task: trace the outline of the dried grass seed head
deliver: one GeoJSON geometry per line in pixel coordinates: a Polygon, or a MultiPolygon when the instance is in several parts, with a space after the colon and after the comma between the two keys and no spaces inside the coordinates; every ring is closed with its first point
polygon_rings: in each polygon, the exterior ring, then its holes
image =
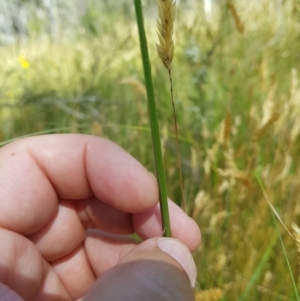
{"type": "MultiPolygon", "coordinates": [[[[297,248],[297,250],[300,257],[300,230],[298,226],[294,223],[292,223],[293,235],[296,242],[297,248]]],[[[300,266],[300,262],[299,260],[299,264],[300,266]]]]}
{"type": "Polygon", "coordinates": [[[173,59],[174,53],[173,31],[176,12],[176,2],[172,0],[158,0],[158,23],[157,21],[159,43],[156,45],[158,53],[165,67],[169,70],[171,70],[171,64],[173,59]]]}
{"type": "Polygon", "coordinates": [[[199,291],[195,293],[195,300],[198,301],[217,301],[223,298],[224,296],[224,290],[220,288],[212,288],[208,290],[199,291]]]}

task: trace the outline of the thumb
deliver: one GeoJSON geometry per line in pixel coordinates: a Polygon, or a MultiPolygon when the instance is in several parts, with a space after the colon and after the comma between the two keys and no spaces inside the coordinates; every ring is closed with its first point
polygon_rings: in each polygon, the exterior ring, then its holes
{"type": "Polygon", "coordinates": [[[141,243],[120,260],[120,263],[103,274],[96,282],[90,291],[82,301],[91,301],[102,300],[100,301],[113,300],[132,301],[137,300],[150,301],[155,300],[159,301],[174,300],[180,300],[191,301],[195,300],[192,287],[194,285],[196,276],[196,268],[192,257],[187,247],[178,240],[170,238],[152,238],[141,243]]]}
{"type": "Polygon", "coordinates": [[[7,286],[0,282],[0,301],[24,301],[23,299],[8,287],[7,286]]]}

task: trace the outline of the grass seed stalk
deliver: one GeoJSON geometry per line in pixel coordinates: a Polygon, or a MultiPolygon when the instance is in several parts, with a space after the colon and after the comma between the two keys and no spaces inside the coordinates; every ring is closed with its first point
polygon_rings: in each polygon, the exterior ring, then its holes
{"type": "Polygon", "coordinates": [[[180,156],[180,151],[178,135],[178,131],[176,113],[173,92],[172,66],[172,62],[174,55],[174,42],[173,37],[174,25],[176,13],[176,1],[172,0],[158,0],[158,23],[157,21],[159,42],[160,43],[156,44],[158,54],[163,64],[166,68],[168,72],[170,84],[170,89],[173,112],[174,124],[176,138],[176,142],[177,156],[178,166],[180,178],[180,183],[182,198],[181,206],[185,211],[186,204],[184,194],[183,183],[182,170],[180,156]]]}
{"type": "Polygon", "coordinates": [[[148,103],[148,108],[151,131],[153,148],[156,168],[156,172],[159,188],[160,205],[163,233],[164,237],[171,237],[171,231],[168,205],[166,183],[164,167],[163,162],[161,145],[157,113],[154,91],[148,49],[147,42],[144,25],[142,7],[141,0],[135,0],[134,2],[137,22],[139,34],[141,53],[143,65],[146,89],[147,93],[148,103]]]}

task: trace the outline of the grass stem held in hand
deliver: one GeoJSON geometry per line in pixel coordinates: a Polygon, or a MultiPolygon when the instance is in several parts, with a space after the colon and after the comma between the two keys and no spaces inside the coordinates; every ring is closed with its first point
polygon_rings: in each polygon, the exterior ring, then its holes
{"type": "Polygon", "coordinates": [[[178,136],[178,131],[176,113],[173,92],[172,66],[172,62],[174,54],[174,47],[173,36],[174,24],[176,12],[176,2],[173,0],[158,0],[158,32],[159,44],[156,45],[159,56],[163,64],[166,68],[168,72],[170,85],[170,89],[172,105],[175,131],[176,139],[177,159],[180,178],[180,183],[182,198],[181,205],[184,211],[185,211],[186,204],[184,194],[183,182],[181,162],[180,157],[180,150],[178,136]]]}
{"type": "Polygon", "coordinates": [[[166,237],[171,237],[171,232],[169,215],[166,184],[164,168],[162,156],[160,137],[157,113],[151,72],[151,68],[148,51],[147,42],[144,26],[142,9],[141,0],[134,0],[137,22],[139,34],[140,41],[141,53],[143,64],[145,80],[146,90],[147,90],[148,106],[153,148],[154,152],[156,171],[160,194],[160,205],[162,222],[163,230],[163,235],[166,237]]]}

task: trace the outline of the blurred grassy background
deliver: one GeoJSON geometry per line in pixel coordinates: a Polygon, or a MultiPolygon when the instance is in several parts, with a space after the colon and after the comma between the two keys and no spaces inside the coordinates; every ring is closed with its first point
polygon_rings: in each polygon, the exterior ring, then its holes
{"type": "MultiPolygon", "coordinates": [[[[270,208],[255,178],[260,177],[267,195],[290,231],[292,222],[300,225],[300,142],[300,86],[299,82],[300,16],[300,4],[298,0],[262,0],[258,1],[226,0],[213,4],[211,15],[205,14],[202,1],[183,1],[179,7],[176,35],[176,53],[173,66],[174,90],[180,137],[185,189],[189,214],[196,219],[202,230],[203,242],[195,257],[199,271],[198,286],[202,291],[197,300],[297,300],[270,208]]],[[[0,139],[2,145],[17,137],[40,133],[80,132],[107,137],[121,145],[149,169],[154,170],[141,62],[132,1],[124,1],[119,5],[111,1],[102,1],[100,8],[95,1],[88,1],[84,12],[76,26],[60,23],[59,35],[54,39],[45,33],[45,25],[41,20],[32,18],[29,23],[27,38],[21,38],[13,45],[0,47],[0,116],[1,120],[0,139]]],[[[160,122],[169,195],[174,200],[180,199],[179,175],[177,170],[172,113],[167,75],[155,51],[156,27],[156,8],[145,0],[146,8],[145,15],[160,122]]],[[[298,290],[300,286],[297,246],[289,234],[279,225],[298,290]]]]}

